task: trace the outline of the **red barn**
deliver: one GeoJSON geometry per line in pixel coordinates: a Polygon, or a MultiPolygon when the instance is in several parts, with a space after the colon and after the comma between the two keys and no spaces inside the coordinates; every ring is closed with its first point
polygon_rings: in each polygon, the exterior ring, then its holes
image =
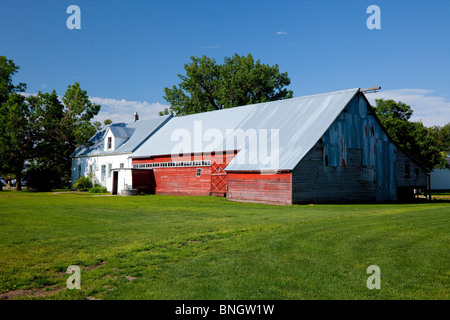
{"type": "Polygon", "coordinates": [[[396,146],[389,138],[362,92],[358,88],[341,91],[245,106],[173,118],[132,154],[133,172],[133,187],[148,193],[178,195],[219,195],[235,201],[281,204],[290,204],[308,202],[362,201],[385,201],[414,196],[414,189],[421,188],[426,189],[428,171],[396,146]]]}

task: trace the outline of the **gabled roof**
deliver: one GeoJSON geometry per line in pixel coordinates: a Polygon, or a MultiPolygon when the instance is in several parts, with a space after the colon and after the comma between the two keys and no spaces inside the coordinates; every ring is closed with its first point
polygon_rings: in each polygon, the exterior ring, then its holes
{"type": "Polygon", "coordinates": [[[180,151],[180,144],[182,134],[186,138],[190,138],[191,143],[183,148],[183,153],[200,153],[241,150],[225,169],[229,171],[276,170],[292,170],[321,137],[339,115],[354,96],[359,92],[359,88],[276,101],[208,112],[180,117],[175,117],[133,153],[132,158],[140,158],[152,156],[173,154],[180,151]],[[265,163],[267,159],[259,159],[258,152],[248,152],[248,143],[239,143],[234,135],[236,134],[242,138],[248,130],[259,132],[266,130],[268,139],[267,152],[270,156],[271,145],[270,144],[271,130],[278,130],[279,134],[278,159],[276,163],[265,163]],[[214,137],[214,132],[220,132],[224,139],[218,140],[202,141],[198,135],[202,133],[207,136],[210,132],[214,137]]]}
{"type": "Polygon", "coordinates": [[[126,139],[130,138],[133,134],[135,130],[135,128],[127,127],[123,127],[115,125],[110,125],[106,130],[104,135],[105,137],[110,130],[114,136],[114,137],[119,138],[126,138],[126,139]]]}
{"type": "Polygon", "coordinates": [[[92,145],[88,147],[78,147],[72,155],[72,157],[81,157],[103,155],[109,155],[127,153],[131,153],[143,143],[147,139],[151,136],[173,116],[161,116],[146,120],[140,120],[130,123],[118,123],[112,124],[108,127],[100,131],[91,138],[92,145]],[[104,151],[104,138],[108,130],[111,130],[115,137],[128,138],[125,142],[113,151],[104,151]]]}

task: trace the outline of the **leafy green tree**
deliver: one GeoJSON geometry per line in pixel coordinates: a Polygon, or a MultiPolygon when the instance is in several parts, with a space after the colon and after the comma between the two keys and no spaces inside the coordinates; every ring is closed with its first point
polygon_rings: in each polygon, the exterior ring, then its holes
{"type": "Polygon", "coordinates": [[[41,130],[41,136],[42,140],[39,144],[38,157],[38,162],[49,170],[50,165],[53,172],[57,172],[62,186],[68,186],[71,176],[71,155],[77,147],[84,145],[88,145],[89,140],[97,131],[96,126],[91,122],[93,118],[100,110],[101,106],[93,103],[90,101],[86,91],[82,90],[78,82],[68,86],[61,103],[58,98],[55,92],[48,94],[39,94],[39,122],[41,130]]]}
{"type": "Polygon", "coordinates": [[[231,58],[225,57],[223,65],[217,64],[215,60],[207,57],[191,57],[191,62],[185,65],[186,75],[177,75],[182,80],[179,85],[164,89],[165,94],[164,99],[171,104],[170,108],[163,111],[160,115],[167,114],[184,115],[235,107],[244,105],[285,99],[293,97],[293,92],[285,88],[291,83],[287,73],[280,73],[278,65],[271,66],[262,64],[259,59],[255,62],[251,54],[244,56],[235,55],[231,58]]]}
{"type": "Polygon", "coordinates": [[[17,93],[11,93],[7,101],[0,105],[0,129],[1,163],[3,171],[8,171],[14,173],[16,180],[16,190],[21,190],[21,183],[25,161],[29,159],[34,149],[35,124],[36,120],[35,114],[24,96],[17,93]]]}
{"type": "Polygon", "coordinates": [[[77,81],[75,84],[69,85],[62,99],[65,109],[65,113],[62,125],[62,130],[66,141],[69,145],[69,150],[71,154],[74,151],[76,147],[86,145],[91,137],[96,133],[96,128],[90,121],[99,113],[101,106],[90,101],[86,91],[82,89],[77,81]]]}
{"type": "MultiPolygon", "coordinates": [[[[4,56],[0,56],[0,149],[0,172],[17,172],[17,166],[14,162],[15,159],[20,160],[17,152],[23,153],[13,146],[12,141],[21,140],[22,135],[26,135],[26,131],[20,118],[27,115],[26,105],[24,99],[16,95],[10,100],[10,96],[18,92],[24,92],[27,84],[21,83],[14,85],[12,79],[13,75],[16,74],[20,67],[15,65],[13,61],[4,56]],[[18,120],[17,135],[7,131],[7,128],[11,128],[15,129],[14,121],[18,120]],[[14,154],[10,154],[10,152],[14,152],[14,154]]],[[[21,189],[20,178],[16,188],[21,189]]],[[[3,189],[0,183],[0,191],[3,189]]]]}
{"type": "Polygon", "coordinates": [[[63,170],[64,174],[62,178],[64,184],[68,185],[70,180],[71,164],[71,155],[75,150],[78,147],[89,144],[89,140],[97,131],[97,129],[92,122],[92,119],[99,113],[101,106],[90,101],[88,96],[86,90],[82,90],[78,82],[69,85],[62,99],[64,106],[64,116],[61,121],[61,132],[65,147],[61,151],[60,155],[64,165],[63,170]]]}
{"type": "Polygon", "coordinates": [[[70,179],[71,161],[70,157],[77,147],[88,144],[89,139],[96,133],[97,129],[91,121],[100,110],[100,105],[94,104],[90,101],[86,91],[81,89],[79,83],[69,85],[61,103],[55,91],[51,93],[39,93],[35,96],[26,97],[18,93],[25,90],[26,86],[23,82],[15,86],[12,82],[12,77],[20,68],[11,61],[0,55],[0,171],[13,173],[18,181],[16,188],[20,191],[25,162],[29,164],[29,176],[34,178],[36,189],[45,189],[59,185],[68,185],[70,179]]]}
{"type": "Polygon", "coordinates": [[[448,155],[450,155],[450,122],[442,127],[437,127],[438,143],[438,144],[443,151],[448,155]]]}
{"type": "Polygon", "coordinates": [[[376,105],[374,108],[380,120],[393,141],[397,143],[400,147],[409,153],[423,165],[428,168],[432,169],[446,166],[446,163],[442,148],[438,142],[438,134],[435,129],[425,127],[422,122],[415,122],[409,121],[413,113],[412,108],[404,103],[392,100],[376,99],[376,105]]]}
{"type": "Polygon", "coordinates": [[[40,92],[35,96],[31,96],[27,99],[36,114],[35,145],[33,152],[30,155],[32,159],[30,166],[27,171],[27,178],[29,187],[39,191],[50,191],[52,187],[59,186],[62,184],[62,177],[64,177],[66,168],[64,152],[67,147],[62,126],[64,119],[64,106],[60,101],[55,91],[51,93],[44,93],[40,92]]]}
{"type": "Polygon", "coordinates": [[[37,115],[35,135],[35,148],[31,155],[32,159],[27,175],[30,187],[40,191],[48,191],[56,187],[68,187],[71,176],[71,155],[77,147],[88,144],[89,139],[98,131],[95,124],[90,122],[99,111],[101,106],[90,103],[86,92],[80,88],[79,82],[69,86],[61,102],[55,91],[51,93],[39,93],[35,96],[30,96],[28,99],[37,115]]]}
{"type": "Polygon", "coordinates": [[[106,119],[103,121],[103,125],[101,122],[97,121],[93,122],[93,124],[97,132],[105,128],[111,124],[112,124],[112,120],[110,119],[106,119]]]}
{"type": "Polygon", "coordinates": [[[17,85],[13,85],[12,80],[13,75],[16,74],[20,67],[15,65],[12,60],[8,59],[4,56],[0,56],[0,105],[4,103],[8,100],[9,95],[14,92],[24,92],[26,89],[26,84],[20,83],[17,85]]]}

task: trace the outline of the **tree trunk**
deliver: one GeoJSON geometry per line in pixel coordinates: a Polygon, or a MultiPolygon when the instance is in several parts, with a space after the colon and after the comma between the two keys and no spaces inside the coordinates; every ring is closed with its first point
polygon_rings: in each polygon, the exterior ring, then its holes
{"type": "Polygon", "coordinates": [[[16,191],[22,191],[22,187],[21,183],[22,177],[22,173],[20,172],[21,173],[16,173],[16,191]]]}

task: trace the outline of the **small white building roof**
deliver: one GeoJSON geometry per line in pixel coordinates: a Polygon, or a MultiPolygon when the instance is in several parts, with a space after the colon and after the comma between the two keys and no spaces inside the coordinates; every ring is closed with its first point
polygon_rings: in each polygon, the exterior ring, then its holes
{"type": "Polygon", "coordinates": [[[80,157],[104,155],[111,155],[116,154],[131,153],[135,150],[147,139],[151,136],[172,117],[171,115],[169,116],[162,116],[146,120],[140,120],[129,123],[115,123],[100,131],[90,139],[91,144],[88,148],[83,146],[76,149],[72,156],[73,157],[80,157]],[[113,151],[104,151],[104,138],[109,129],[115,137],[126,138],[126,141],[113,151]]]}

